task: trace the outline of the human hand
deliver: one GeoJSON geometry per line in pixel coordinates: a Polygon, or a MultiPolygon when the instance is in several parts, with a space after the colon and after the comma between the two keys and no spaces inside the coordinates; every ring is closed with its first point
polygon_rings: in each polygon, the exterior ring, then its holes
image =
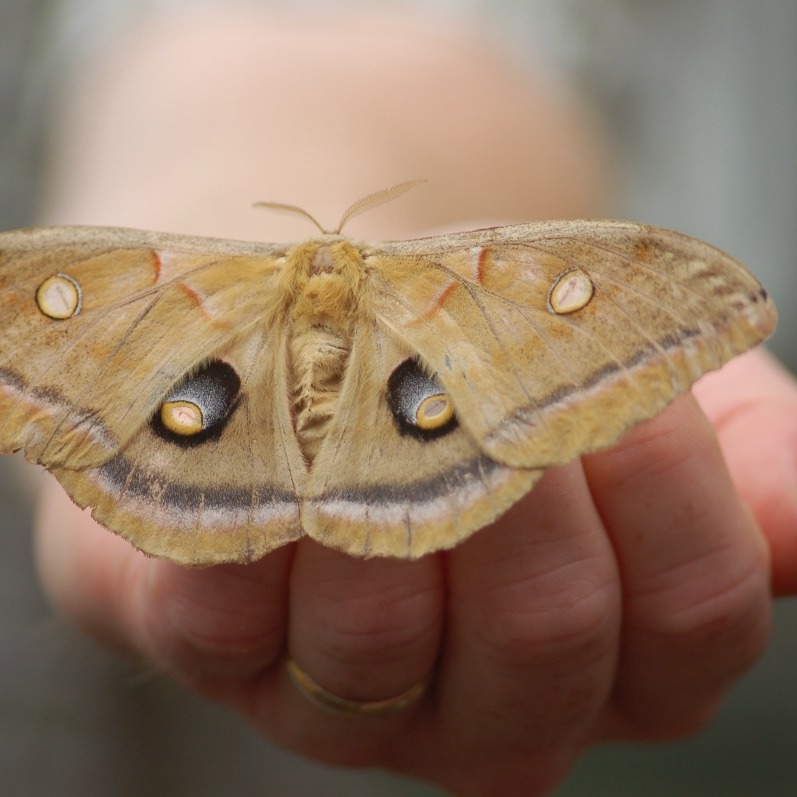
{"type": "Polygon", "coordinates": [[[454,550],[414,561],[352,559],[306,540],[280,550],[251,565],[191,570],[144,556],[93,523],[53,486],[39,517],[38,552],[44,582],[56,605],[76,622],[110,644],[147,659],[207,697],[227,703],[280,744],[315,759],[340,764],[386,767],[432,781],[459,794],[543,794],[556,784],[587,746],[611,739],[667,739],[706,724],[724,692],[762,651],[768,628],[771,548],[775,590],[797,592],[797,503],[794,496],[797,390],[766,356],[758,351],[733,362],[698,389],[705,409],[716,424],[731,473],[727,472],[712,428],[692,397],[681,398],[659,417],[634,429],[613,449],[548,472],[531,493],[497,522],[454,550]],[[391,715],[351,716],[325,712],[299,693],[286,672],[287,654],[329,692],[360,702],[389,698],[432,676],[427,692],[413,704],[391,715]],[[753,512],[738,497],[731,476],[753,512]]]}

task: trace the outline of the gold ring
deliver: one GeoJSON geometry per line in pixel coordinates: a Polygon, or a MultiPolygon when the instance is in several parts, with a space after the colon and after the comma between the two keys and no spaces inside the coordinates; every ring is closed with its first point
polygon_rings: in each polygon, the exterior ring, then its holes
{"type": "Polygon", "coordinates": [[[408,707],[415,702],[425,693],[430,681],[429,677],[425,678],[397,696],[380,700],[362,701],[341,697],[330,692],[322,687],[297,665],[293,659],[287,659],[287,671],[293,683],[301,695],[317,706],[335,714],[351,716],[376,716],[396,713],[408,707]]]}

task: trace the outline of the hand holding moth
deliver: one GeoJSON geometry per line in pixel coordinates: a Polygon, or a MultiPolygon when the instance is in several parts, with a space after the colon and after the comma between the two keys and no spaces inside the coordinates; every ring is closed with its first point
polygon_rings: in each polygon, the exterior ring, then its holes
{"type": "Polygon", "coordinates": [[[14,269],[4,294],[10,307],[27,297],[45,319],[42,332],[11,342],[31,353],[19,370],[5,369],[3,387],[13,442],[47,464],[80,502],[96,501],[102,519],[146,550],[183,562],[244,561],[199,572],[136,556],[106,535],[97,540],[82,516],[66,551],[50,539],[44,565],[52,589],[92,631],[153,660],[206,695],[228,701],[284,745],[321,760],[393,767],[465,793],[481,794],[522,783],[523,793],[545,790],[565,773],[582,747],[609,738],[670,737],[703,721],[726,688],[758,655],[766,637],[769,584],[765,541],[737,495],[709,426],[689,397],[623,437],[615,450],[596,454],[636,422],[652,416],[701,374],[768,334],[775,318],[767,296],[745,269],[712,248],[674,233],[618,222],[564,222],[503,228],[397,244],[353,245],[336,234],[281,250],[129,231],[59,230],[36,232],[28,249],[11,234],[0,240],[13,258],[52,268],[37,239],[50,236],[75,257],[76,265],[45,277],[34,267],[35,292],[22,290],[14,269]],[[88,372],[74,402],[47,381],[58,366],[35,356],[61,323],[81,317],[77,333],[66,334],[68,361],[88,372]],[[347,706],[396,705],[394,696],[414,695],[395,715],[370,718],[323,714],[296,690],[288,675],[297,667],[319,693],[347,706]],[[142,287],[94,308],[85,289],[106,273],[113,284],[120,258],[142,287]],[[144,388],[131,396],[112,389],[121,370],[144,388]],[[491,520],[515,503],[495,524],[450,551],[437,554],[491,520]],[[103,347],[94,344],[97,327],[121,330],[103,347]],[[397,556],[363,562],[348,554],[397,556]],[[80,571],[82,586],[58,581],[80,571]],[[236,277],[228,289],[220,264],[236,277]]]}
{"type": "MultiPolygon", "coordinates": [[[[618,447],[547,471],[535,488],[490,527],[451,550],[414,560],[353,558],[303,538],[250,564],[188,569],[140,555],[124,540],[95,525],[53,486],[46,496],[37,542],[44,581],[57,606],[94,634],[157,665],[206,695],[228,703],[274,740],[316,760],[390,768],[440,784],[460,794],[540,794],[551,787],[586,747],[610,738],[665,739],[704,724],[724,690],[760,651],[766,631],[768,571],[762,535],[730,486],[711,431],[688,397],[623,438],[618,447]],[[399,694],[435,675],[422,699],[393,717],[343,718],[320,711],[298,695],[285,670],[286,651],[324,688],[352,699],[373,700],[399,694]]],[[[356,169],[379,174],[407,144],[407,126],[388,125],[372,146],[360,147],[363,109],[388,119],[412,106],[418,118],[433,121],[411,147],[436,165],[445,149],[452,208],[462,166],[472,167],[484,208],[529,218],[592,213],[576,200],[596,186],[592,161],[582,155],[584,118],[565,118],[544,93],[530,97],[528,82],[487,66],[479,48],[440,48],[424,35],[402,39],[387,25],[353,37],[348,23],[309,39],[270,20],[266,26],[246,25],[243,36],[257,59],[242,58],[242,37],[210,38],[217,58],[207,59],[209,29],[191,39],[191,25],[170,26],[160,60],[151,61],[152,43],[128,49],[152,64],[145,76],[126,67],[83,121],[80,150],[65,157],[95,179],[66,186],[61,199],[63,211],[87,185],[95,206],[131,202],[123,175],[109,182],[106,165],[129,151],[134,207],[182,207],[194,226],[207,204],[197,207],[196,152],[203,152],[204,177],[225,196],[250,198],[252,189],[235,182],[258,162],[267,173],[319,174],[342,191],[356,169]],[[215,148],[210,117],[241,118],[241,89],[257,85],[245,113],[251,146],[215,148]],[[324,108],[334,94],[336,125],[302,124],[301,145],[295,143],[296,108],[324,108]],[[202,94],[170,83],[176,57],[202,94]],[[152,104],[131,98],[130,74],[160,101],[152,104]],[[489,113],[473,114],[473,86],[482,86],[489,113]],[[216,79],[225,63],[241,64],[228,85],[216,79]],[[279,93],[259,75],[280,74],[279,93]],[[450,61],[458,53],[451,71],[427,67],[450,61]],[[170,126],[182,131],[178,147],[169,135],[170,126]]],[[[753,422],[752,406],[763,416],[776,404],[796,418],[794,390],[784,382],[753,401],[737,402],[741,389],[761,382],[746,356],[732,378],[717,374],[734,432],[723,444],[739,488],[750,482],[745,462],[779,463],[766,502],[788,527],[794,433],[753,422]]],[[[781,564],[781,588],[794,568],[786,534],[772,534],[759,502],[751,502],[781,564]]],[[[191,418],[191,397],[163,389],[157,401],[176,411],[175,426],[191,418]]],[[[177,334],[194,346],[193,328],[177,334]]],[[[368,417],[355,405],[353,421],[368,417]]],[[[184,289],[180,301],[197,303],[184,289]]]]}
{"type": "MultiPolygon", "coordinates": [[[[280,744],[321,761],[387,767],[435,782],[459,794],[544,794],[567,770],[585,747],[611,739],[668,739],[706,723],[723,692],[760,652],[766,638],[769,604],[769,568],[764,536],[731,485],[709,425],[688,396],[626,436],[616,448],[551,471],[493,527],[449,552],[412,561],[352,558],[306,540],[279,550],[252,565],[189,569],[136,555],[125,542],[94,525],[61,494],[52,491],[41,523],[44,576],[58,603],[94,634],[155,662],[203,694],[229,703],[280,744]],[[417,704],[393,717],[345,718],[322,712],[297,693],[285,672],[285,649],[326,689],[351,698],[372,699],[398,694],[435,672],[431,688],[417,704]]],[[[736,406],[736,441],[746,425],[746,441],[736,462],[797,443],[797,426],[762,429],[756,418],[774,403],[797,410],[795,387],[773,392],[782,378],[748,356],[721,389],[726,396],[755,381],[762,391],[756,405],[736,406]]],[[[782,487],[793,473],[780,469],[770,475],[782,487]]],[[[793,556],[780,567],[796,576],[793,556]]]]}

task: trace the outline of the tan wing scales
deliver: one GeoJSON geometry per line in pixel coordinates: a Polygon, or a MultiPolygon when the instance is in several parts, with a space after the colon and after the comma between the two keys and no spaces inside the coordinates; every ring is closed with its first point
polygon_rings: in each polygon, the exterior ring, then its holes
{"type": "Polygon", "coordinates": [[[250,561],[304,534],[351,554],[414,557],[455,544],[494,519],[532,487],[544,468],[612,444],[635,422],[651,417],[702,374],[764,339],[775,328],[775,310],[762,288],[742,265],[707,245],[676,233],[623,222],[548,222],[361,247],[333,234],[303,245],[264,245],[104,228],[53,228],[0,234],[0,451],[18,451],[50,468],[78,503],[145,552],[190,564],[250,561]]]}
{"type": "Polygon", "coordinates": [[[704,373],[765,339],[775,326],[775,309],[757,281],[743,266],[715,248],[679,234],[624,222],[546,222],[387,245],[365,259],[373,274],[375,310],[398,339],[425,359],[453,398],[459,418],[485,452],[501,462],[520,467],[547,467],[612,444],[636,422],[653,416],[704,373]],[[563,281],[577,273],[581,275],[569,286],[563,281]],[[576,295],[578,307],[567,307],[576,295]]]}
{"type": "Polygon", "coordinates": [[[415,356],[413,351],[396,344],[382,328],[366,318],[359,323],[334,420],[311,470],[302,511],[302,523],[308,534],[323,544],[359,556],[393,556],[411,559],[455,544],[493,520],[530,489],[543,471],[505,467],[486,456],[466,430],[459,426],[439,438],[421,439],[400,431],[385,399],[389,377],[401,363],[415,356]]]}
{"type": "Polygon", "coordinates": [[[239,399],[219,435],[195,443],[160,434],[151,422],[140,428],[132,442],[105,465],[83,469],[52,469],[77,504],[94,506],[93,517],[148,553],[185,564],[206,565],[224,562],[249,562],[303,535],[299,517],[299,498],[307,471],[293,432],[286,386],[286,336],[278,327],[242,338],[213,358],[231,364],[242,377],[239,399]]]}
{"type": "Polygon", "coordinates": [[[277,250],[226,242],[124,230],[85,228],[56,228],[0,234],[0,312],[6,320],[0,340],[0,451],[25,450],[26,458],[51,466],[85,467],[105,461],[135,434],[142,421],[154,412],[163,396],[182,375],[261,318],[268,309],[268,281],[276,273],[273,256],[277,250]],[[81,292],[81,307],[74,316],[57,320],[43,313],[37,302],[37,287],[54,274],[67,274],[81,292]]]}

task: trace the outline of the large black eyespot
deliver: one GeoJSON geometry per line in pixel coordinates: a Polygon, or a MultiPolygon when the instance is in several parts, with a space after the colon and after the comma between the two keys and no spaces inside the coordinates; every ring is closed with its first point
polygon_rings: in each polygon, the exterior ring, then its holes
{"type": "Polygon", "coordinates": [[[172,390],[162,403],[153,421],[155,430],[161,435],[175,442],[196,443],[220,432],[226,419],[234,405],[240,389],[240,380],[234,369],[227,363],[220,361],[210,361],[172,390]]]}
{"type": "Polygon", "coordinates": [[[410,434],[423,440],[433,439],[446,434],[456,428],[457,422],[451,398],[434,379],[428,376],[415,360],[409,359],[401,363],[390,375],[387,386],[387,401],[394,418],[401,432],[410,434]]]}

